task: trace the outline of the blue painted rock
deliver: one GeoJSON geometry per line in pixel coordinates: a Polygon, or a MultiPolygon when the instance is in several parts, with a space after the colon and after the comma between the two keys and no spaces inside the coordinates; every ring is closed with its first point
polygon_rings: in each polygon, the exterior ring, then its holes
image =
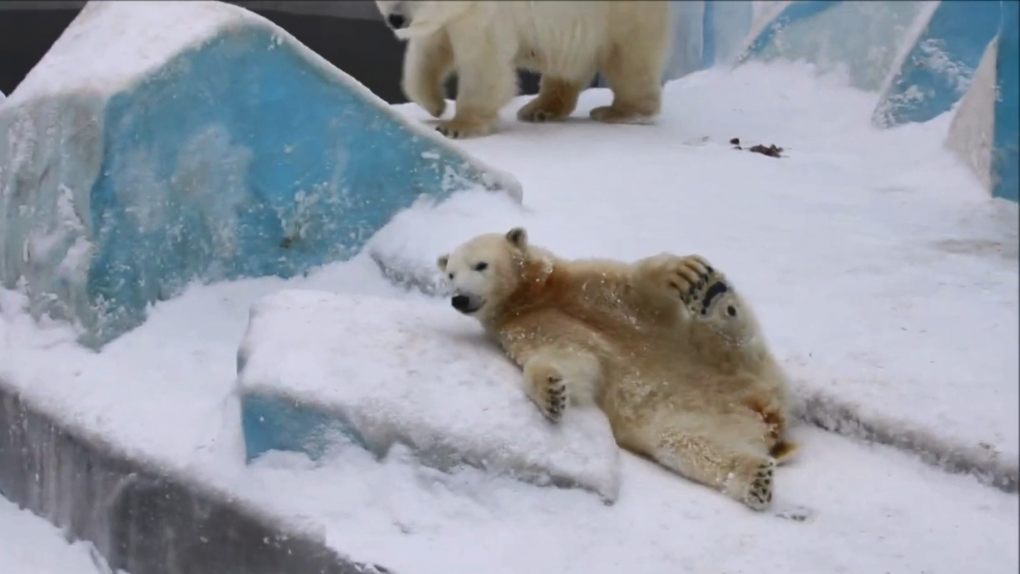
{"type": "Polygon", "coordinates": [[[174,296],[192,281],[210,282],[248,276],[292,276],[328,262],[350,258],[393,215],[423,196],[441,199],[460,189],[486,189],[520,198],[520,185],[510,176],[476,161],[425,127],[403,119],[376,96],[265,19],[238,7],[215,2],[93,2],[87,6],[0,109],[0,283],[9,288],[19,286],[30,295],[32,313],[69,320],[81,330],[81,341],[96,348],[143,322],[148,305],[174,296]]]}
{"type": "Polygon", "coordinates": [[[423,464],[446,471],[464,464],[534,483],[580,487],[598,493],[607,503],[616,500],[619,488],[619,450],[606,416],[595,406],[573,406],[556,426],[548,423],[520,388],[521,372],[486,338],[479,324],[442,304],[288,289],[261,299],[252,306],[248,328],[238,352],[238,382],[246,455],[250,461],[271,450],[300,452],[316,460],[336,448],[365,448],[381,458],[396,444],[405,445],[423,464]]]}

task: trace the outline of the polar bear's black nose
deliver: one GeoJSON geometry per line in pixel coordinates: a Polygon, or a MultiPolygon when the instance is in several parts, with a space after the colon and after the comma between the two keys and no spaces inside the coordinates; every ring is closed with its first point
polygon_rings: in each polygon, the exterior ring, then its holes
{"type": "Polygon", "coordinates": [[[457,295],[452,298],[451,302],[453,307],[457,310],[463,312],[469,307],[470,303],[470,298],[464,295],[457,295]]]}
{"type": "Polygon", "coordinates": [[[396,13],[392,13],[387,16],[387,22],[392,29],[396,30],[404,28],[406,24],[406,20],[404,16],[400,14],[396,13]]]}

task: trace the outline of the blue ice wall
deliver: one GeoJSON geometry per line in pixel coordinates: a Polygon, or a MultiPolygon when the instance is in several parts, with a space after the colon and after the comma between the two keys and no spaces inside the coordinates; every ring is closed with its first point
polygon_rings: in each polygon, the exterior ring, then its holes
{"type": "Polygon", "coordinates": [[[310,58],[297,42],[270,24],[245,21],[167,59],[146,75],[109,94],[90,89],[6,101],[0,113],[0,281],[7,288],[19,287],[30,293],[33,313],[68,319],[81,329],[83,343],[98,347],[143,322],[149,304],[175,296],[191,281],[206,282],[263,275],[295,276],[322,264],[349,258],[397,212],[423,196],[441,198],[460,189],[482,187],[520,194],[513,179],[491,170],[417,126],[410,126],[345,74],[310,58]]]}
{"type": "Polygon", "coordinates": [[[1020,180],[1017,173],[1020,168],[1020,142],[1018,110],[1020,103],[1020,88],[1018,88],[1018,76],[1020,76],[1020,58],[1018,58],[1018,22],[1020,18],[1017,0],[1003,1],[1002,22],[997,49],[996,73],[997,81],[997,94],[991,94],[995,98],[994,111],[994,130],[991,167],[992,195],[1016,201],[1020,198],[1020,180]]]}
{"type": "Polygon", "coordinates": [[[990,114],[987,118],[963,118],[964,128],[950,134],[951,139],[963,133],[968,142],[949,142],[988,185],[991,195],[1017,200],[1017,115],[1019,104],[1017,89],[1017,2],[1013,0],[975,0],[846,2],[838,0],[795,0],[791,2],[760,2],[706,0],[699,2],[680,2],[674,11],[676,41],[668,79],[710,67],[780,59],[811,62],[819,72],[844,72],[852,86],[877,94],[878,101],[871,122],[882,129],[912,122],[924,122],[958,109],[965,95],[975,100],[966,113],[990,114]],[[993,40],[997,39],[993,85],[971,88],[978,66],[993,40]],[[691,64],[700,53],[700,65],[691,64]]]}
{"type": "Polygon", "coordinates": [[[738,65],[748,61],[768,61],[776,59],[801,60],[814,64],[821,73],[839,69],[846,72],[852,85],[865,90],[878,91],[890,72],[911,28],[928,3],[916,0],[861,2],[845,2],[838,0],[797,0],[792,2],[770,1],[753,3],[747,0],[673,0],[671,4],[673,17],[673,47],[665,77],[670,80],[710,67],[738,65]]]}
{"type": "Polygon", "coordinates": [[[907,55],[882,94],[873,119],[877,125],[888,126],[911,122],[925,122],[951,110],[963,97],[987,47],[1001,29],[1003,2],[997,1],[944,0],[938,4],[919,36],[914,39],[907,55]]]}
{"type": "Polygon", "coordinates": [[[887,80],[918,19],[922,17],[927,3],[913,0],[862,2],[846,2],[830,0],[799,0],[787,4],[777,12],[760,14],[748,39],[747,47],[738,58],[739,63],[750,60],[767,61],[780,59],[810,62],[821,73],[838,72],[845,75],[850,85],[865,91],[878,92],[887,80]]]}

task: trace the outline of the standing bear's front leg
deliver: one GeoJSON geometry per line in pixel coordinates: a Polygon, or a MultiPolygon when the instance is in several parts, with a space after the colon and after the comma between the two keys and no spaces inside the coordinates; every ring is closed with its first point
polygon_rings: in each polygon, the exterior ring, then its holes
{"type": "Polygon", "coordinates": [[[593,401],[599,382],[600,370],[597,358],[589,353],[584,351],[548,348],[540,350],[529,357],[523,364],[523,381],[526,394],[548,420],[555,423],[559,422],[570,402],[586,403],[593,401]]]}
{"type": "Polygon", "coordinates": [[[445,93],[445,81],[453,71],[453,54],[448,36],[443,30],[428,36],[413,38],[409,41],[405,52],[401,85],[402,91],[409,100],[421,106],[433,117],[438,118],[442,116],[446,108],[445,93]]]}
{"type": "Polygon", "coordinates": [[[441,122],[437,128],[440,133],[454,139],[483,136],[492,132],[498,119],[498,114],[517,94],[517,74],[514,62],[517,47],[502,40],[506,32],[500,33],[492,27],[477,30],[465,29],[467,25],[456,25],[449,33],[457,76],[457,90],[455,114],[449,121],[441,122]]]}

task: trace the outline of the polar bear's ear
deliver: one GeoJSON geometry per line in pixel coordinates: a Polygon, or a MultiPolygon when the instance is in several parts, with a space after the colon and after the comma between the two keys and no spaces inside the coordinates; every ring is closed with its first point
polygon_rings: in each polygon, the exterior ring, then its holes
{"type": "Polygon", "coordinates": [[[439,270],[445,272],[448,263],[449,255],[442,255],[437,258],[436,263],[439,270]]]}
{"type": "Polygon", "coordinates": [[[513,227],[506,235],[506,239],[513,245],[519,249],[526,249],[528,240],[526,230],[522,227],[513,227]]]}

